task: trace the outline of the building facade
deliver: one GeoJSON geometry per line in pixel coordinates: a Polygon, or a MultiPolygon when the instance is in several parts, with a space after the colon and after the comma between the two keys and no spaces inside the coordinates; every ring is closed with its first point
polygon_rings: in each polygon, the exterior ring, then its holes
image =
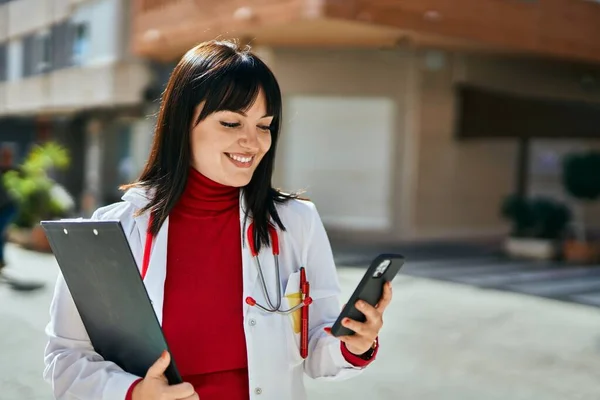
{"type": "Polygon", "coordinates": [[[129,47],[129,2],[124,0],[4,0],[0,2],[0,142],[15,148],[18,160],[25,156],[32,143],[47,140],[57,140],[69,149],[72,161],[70,169],[57,177],[88,212],[97,205],[114,199],[117,195],[115,187],[131,177],[130,159],[137,123],[144,120],[144,96],[151,74],[146,63],[132,56],[129,47]]]}
{"type": "MultiPolygon", "coordinates": [[[[201,41],[221,37],[247,41],[275,71],[284,93],[284,126],[274,183],[287,190],[305,189],[318,207],[331,235],[354,236],[376,240],[410,240],[497,236],[507,232],[499,211],[503,197],[516,191],[564,198],[560,173],[560,158],[571,151],[599,147],[600,131],[578,126],[577,110],[600,106],[600,3],[586,0],[508,1],[484,0],[313,1],[309,0],[225,1],[191,0],[132,0],[131,31],[133,53],[160,63],[175,63],[187,49],[201,41]],[[503,98],[501,106],[489,108],[487,124],[473,124],[478,114],[470,112],[464,88],[474,89],[485,100],[503,98]],[[519,117],[518,99],[525,99],[535,112],[519,117]]],[[[585,211],[590,225],[600,225],[600,207],[591,204],[585,211]]],[[[586,113],[586,127],[600,126],[599,112],[586,113]]]]}

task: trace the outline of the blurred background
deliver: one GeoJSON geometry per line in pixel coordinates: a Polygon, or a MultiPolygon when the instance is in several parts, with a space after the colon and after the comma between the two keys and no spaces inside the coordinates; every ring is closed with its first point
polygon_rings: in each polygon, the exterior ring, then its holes
{"type": "Polygon", "coordinates": [[[349,295],[372,257],[383,250],[404,253],[408,261],[397,281],[395,307],[388,321],[379,362],[353,383],[311,387],[312,399],[335,397],[393,399],[597,399],[600,394],[600,201],[600,1],[577,0],[0,0],[0,160],[4,184],[19,206],[8,232],[6,285],[0,285],[0,371],[0,399],[50,399],[50,387],[41,381],[44,326],[57,268],[38,223],[42,219],[90,215],[97,207],[120,200],[119,185],[136,179],[148,155],[160,96],[172,69],[184,52],[203,40],[231,37],[248,44],[273,70],[283,90],[284,118],[274,183],[285,190],[304,189],[317,206],[330,235],[345,295],[349,295]],[[41,289],[29,292],[13,290],[29,287],[23,280],[37,280],[41,289]]]}

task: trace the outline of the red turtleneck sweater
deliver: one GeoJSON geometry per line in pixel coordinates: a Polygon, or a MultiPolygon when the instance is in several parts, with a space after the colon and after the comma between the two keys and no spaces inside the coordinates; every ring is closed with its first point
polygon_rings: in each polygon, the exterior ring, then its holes
{"type": "Polygon", "coordinates": [[[163,311],[163,330],[168,344],[184,380],[194,385],[196,391],[203,400],[222,399],[247,400],[249,395],[246,352],[242,308],[243,291],[239,207],[239,189],[215,183],[190,167],[186,190],[170,214],[167,256],[167,270],[163,311]]]}
{"type": "MultiPolygon", "coordinates": [[[[184,380],[192,384],[202,400],[249,400],[246,346],[243,323],[243,291],[239,203],[239,189],[218,184],[191,168],[184,193],[170,215],[167,254],[167,269],[164,298],[162,327],[173,358],[176,362],[184,380]]],[[[351,354],[342,343],[342,352],[347,360],[357,366],[364,366],[370,362],[351,354]]],[[[127,394],[126,400],[131,400],[134,383],[127,394]]]]}

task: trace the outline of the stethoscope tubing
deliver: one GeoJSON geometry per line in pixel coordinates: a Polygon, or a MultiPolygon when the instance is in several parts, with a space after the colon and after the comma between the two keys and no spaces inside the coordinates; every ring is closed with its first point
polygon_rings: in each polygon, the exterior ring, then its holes
{"type": "Polygon", "coordinates": [[[267,313],[270,313],[286,315],[294,312],[305,306],[307,306],[312,303],[312,299],[309,297],[303,300],[297,305],[286,310],[281,310],[282,297],[279,260],[279,239],[276,229],[271,225],[269,225],[269,232],[271,239],[271,246],[275,264],[275,268],[277,292],[277,298],[276,302],[272,302],[267,286],[260,261],[254,245],[254,225],[252,222],[248,228],[247,234],[248,242],[250,249],[259,277],[263,294],[268,306],[267,307],[258,303],[251,297],[246,297],[246,303],[252,306],[255,306],[267,313]]]}

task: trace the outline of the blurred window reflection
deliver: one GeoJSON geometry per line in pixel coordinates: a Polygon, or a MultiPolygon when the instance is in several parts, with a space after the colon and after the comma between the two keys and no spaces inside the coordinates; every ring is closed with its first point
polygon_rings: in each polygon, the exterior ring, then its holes
{"type": "Polygon", "coordinates": [[[85,23],[80,23],[74,26],[74,32],[75,32],[72,51],[72,58],[74,65],[81,65],[84,63],[87,53],[89,45],[89,26],[85,23]]]}

